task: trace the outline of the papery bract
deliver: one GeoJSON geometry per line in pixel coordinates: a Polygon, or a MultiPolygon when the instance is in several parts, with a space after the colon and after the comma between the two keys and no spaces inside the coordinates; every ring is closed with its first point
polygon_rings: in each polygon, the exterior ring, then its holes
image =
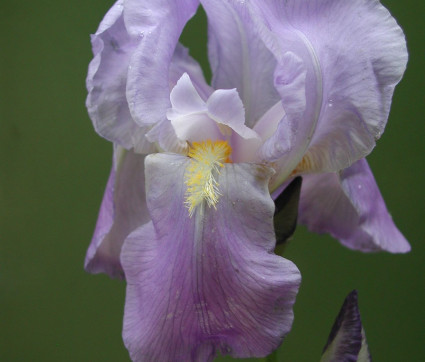
{"type": "Polygon", "coordinates": [[[337,362],[341,361],[348,362],[370,362],[371,358],[368,346],[366,340],[365,332],[361,321],[358,303],[358,295],[356,289],[347,296],[339,313],[335,321],[324,349],[320,362],[337,362]]]}

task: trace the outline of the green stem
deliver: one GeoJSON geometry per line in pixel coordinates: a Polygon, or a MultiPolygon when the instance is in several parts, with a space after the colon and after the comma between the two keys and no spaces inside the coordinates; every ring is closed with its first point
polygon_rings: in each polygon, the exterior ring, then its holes
{"type": "Polygon", "coordinates": [[[277,350],[276,350],[273,352],[265,358],[265,362],[279,362],[277,350]]]}

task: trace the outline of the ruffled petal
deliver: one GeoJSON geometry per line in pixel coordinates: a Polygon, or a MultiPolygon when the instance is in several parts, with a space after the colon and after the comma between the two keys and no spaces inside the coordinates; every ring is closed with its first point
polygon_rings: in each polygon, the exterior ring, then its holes
{"type": "MultiPolygon", "coordinates": [[[[407,54],[403,32],[389,13],[377,0],[330,1],[318,0],[293,0],[282,2],[261,0],[257,4],[257,10],[263,13],[263,23],[267,22],[272,34],[285,39],[285,43],[274,41],[271,35],[267,41],[268,46],[284,52],[286,47],[302,60],[307,71],[306,85],[307,107],[310,102],[309,88],[317,90],[309,80],[309,68],[305,58],[301,56],[297,47],[303,43],[310,49],[312,61],[322,77],[321,86],[318,90],[322,98],[319,117],[304,164],[311,171],[336,171],[347,167],[357,160],[366,156],[372,149],[385,128],[395,85],[400,81],[406,66],[407,54]],[[291,44],[289,40],[292,34],[292,40],[299,40],[291,44]]],[[[304,122],[311,122],[311,118],[305,118],[304,122]]],[[[287,106],[284,102],[285,111],[287,106]]]]}
{"type": "Polygon", "coordinates": [[[95,129],[101,136],[126,148],[136,147],[136,151],[148,154],[152,149],[150,143],[144,138],[145,130],[137,125],[133,120],[130,114],[126,97],[127,72],[130,58],[137,45],[138,39],[133,38],[128,34],[123,21],[123,1],[117,1],[105,16],[96,33],[91,37],[94,57],[89,66],[88,74],[86,82],[88,93],[86,105],[95,129]]]}
{"type": "Polygon", "coordinates": [[[276,171],[270,185],[272,192],[288,177],[304,156],[309,144],[319,116],[322,99],[322,76],[319,64],[310,41],[299,31],[292,27],[285,10],[286,3],[267,1],[246,2],[246,6],[258,35],[275,57],[276,64],[273,70],[273,84],[279,95],[284,111],[284,116],[272,123],[278,122],[278,126],[274,135],[267,140],[259,152],[261,158],[265,161],[271,161],[276,171]]]}
{"type": "MultiPolygon", "coordinates": [[[[274,74],[275,78],[275,86],[281,96],[281,103],[285,113],[284,117],[278,118],[279,122],[276,132],[265,142],[261,150],[261,156],[264,160],[273,161],[279,160],[280,164],[277,168],[284,174],[286,175],[301,156],[309,140],[309,136],[315,124],[314,120],[315,110],[313,101],[310,102],[310,107],[307,107],[306,91],[307,82],[306,84],[307,71],[302,59],[288,50],[280,59],[274,74]],[[306,118],[309,114],[312,118],[306,118]]],[[[317,94],[310,98],[317,101],[317,94]]],[[[321,78],[317,76],[316,83],[321,78]]],[[[310,81],[310,86],[313,86],[313,81],[310,81]]]]}
{"type": "Polygon", "coordinates": [[[170,82],[169,78],[170,64],[180,35],[185,24],[195,14],[199,0],[183,0],[178,2],[169,0],[156,0],[145,2],[137,0],[126,0],[124,8],[124,18],[129,34],[141,39],[131,58],[128,72],[127,95],[131,114],[139,125],[152,125],[165,119],[166,110],[170,107],[170,82]]]}
{"type": "Polygon", "coordinates": [[[301,193],[299,216],[299,222],[308,226],[311,231],[330,234],[341,241],[341,243],[350,248],[367,252],[383,250],[394,253],[404,253],[410,251],[410,245],[395,225],[386,207],[375,180],[366,160],[362,159],[340,173],[334,173],[311,175],[306,175],[303,179],[303,185],[301,193]]]}
{"type": "Polygon", "coordinates": [[[280,99],[273,85],[273,74],[276,62],[275,58],[265,46],[253,27],[252,21],[247,11],[244,2],[239,1],[204,0],[202,4],[208,16],[209,34],[208,48],[211,67],[213,74],[212,84],[215,89],[229,89],[236,88],[245,106],[246,125],[252,128],[262,115],[280,99]]]}
{"type": "Polygon", "coordinates": [[[120,261],[120,256],[122,244],[129,233],[139,226],[149,221],[150,217],[146,206],[144,184],[144,156],[118,148],[115,152],[115,160],[110,174],[101,206],[93,238],[87,252],[85,263],[85,268],[88,272],[95,273],[106,273],[112,277],[117,278],[124,278],[123,272],[120,261]]]}
{"type": "Polygon", "coordinates": [[[225,164],[218,178],[220,197],[215,209],[204,204],[198,206],[191,218],[184,204],[186,192],[184,181],[186,169],[191,162],[188,158],[167,154],[157,154],[146,157],[146,178],[148,207],[153,221],[137,229],[126,239],[121,258],[128,282],[125,311],[123,337],[133,361],[212,361],[217,351],[237,357],[265,356],[278,346],[291,327],[293,316],[292,308],[300,281],[299,271],[294,264],[272,253],[275,243],[273,228],[274,205],[269,195],[267,186],[271,172],[269,168],[252,164],[225,164]]]}

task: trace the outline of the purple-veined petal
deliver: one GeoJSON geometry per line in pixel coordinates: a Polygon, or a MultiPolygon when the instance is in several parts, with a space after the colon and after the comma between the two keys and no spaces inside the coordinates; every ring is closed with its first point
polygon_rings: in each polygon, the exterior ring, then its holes
{"type": "Polygon", "coordinates": [[[356,289],[347,296],[341,309],[335,321],[322,355],[320,362],[370,362],[371,360],[365,336],[365,333],[361,321],[358,305],[358,295],[356,289]]]}
{"type": "Polygon", "coordinates": [[[300,281],[300,274],[294,264],[273,254],[275,242],[273,227],[274,204],[269,195],[267,183],[272,172],[269,168],[253,164],[225,164],[218,178],[220,197],[215,209],[201,203],[190,218],[184,203],[186,190],[184,182],[186,169],[190,162],[189,158],[167,154],[156,154],[146,157],[146,173],[147,203],[153,221],[137,229],[126,239],[121,257],[127,280],[127,291],[123,337],[133,361],[212,361],[217,351],[237,357],[265,356],[278,346],[291,327],[293,316],[292,308],[300,281]]]}
{"type": "Polygon", "coordinates": [[[141,39],[131,58],[128,72],[127,95],[131,114],[139,125],[153,125],[165,119],[166,110],[170,107],[170,82],[169,78],[170,64],[180,35],[185,24],[195,14],[199,0],[182,0],[177,2],[172,0],[155,0],[144,2],[137,0],[126,0],[124,8],[124,20],[129,33],[141,39]]]}
{"type": "Polygon", "coordinates": [[[279,171],[279,175],[274,176],[280,178],[285,177],[299,158],[300,158],[307,142],[314,122],[305,122],[307,129],[303,126],[299,126],[305,116],[307,111],[306,104],[306,70],[301,59],[291,52],[286,52],[279,61],[279,64],[275,72],[275,85],[281,96],[281,104],[284,111],[284,116],[276,119],[279,121],[276,131],[266,140],[260,151],[260,157],[265,160],[272,161],[278,160],[275,166],[279,171]],[[297,134],[305,136],[305,141],[300,136],[297,141],[297,134]]]}
{"type": "Polygon", "coordinates": [[[244,2],[240,1],[205,0],[201,2],[208,16],[209,36],[208,46],[210,63],[213,74],[212,84],[215,89],[229,89],[236,88],[245,108],[246,125],[252,128],[262,115],[280,99],[273,85],[273,74],[276,63],[275,58],[265,46],[260,38],[256,33],[249,15],[246,10],[244,2]]]}
{"type": "MultiPolygon", "coordinates": [[[[310,144],[305,163],[310,171],[336,171],[347,167],[370,152],[385,128],[395,85],[400,81],[406,66],[407,54],[403,32],[389,13],[377,0],[330,1],[318,0],[293,0],[281,2],[271,1],[262,1],[258,8],[262,10],[269,27],[274,34],[288,36],[292,33],[310,47],[314,62],[322,75],[322,100],[319,119],[310,144]]],[[[307,88],[311,87],[307,74],[307,88]]],[[[310,98],[307,91],[307,106],[310,98]]],[[[295,49],[294,54],[299,55],[295,49]]]]}
{"type": "MultiPolygon", "coordinates": [[[[107,14],[92,39],[94,57],[90,65],[87,80],[88,95],[86,104],[95,129],[102,136],[128,149],[133,147],[136,153],[152,153],[155,148],[152,142],[157,142],[159,139],[148,139],[144,136],[149,131],[149,127],[137,125],[131,116],[126,95],[126,88],[128,81],[128,72],[133,54],[144,37],[136,33],[129,33],[123,18],[123,1],[118,1],[107,14]]],[[[200,67],[197,62],[190,57],[187,49],[180,44],[176,44],[169,68],[169,90],[173,88],[179,78],[186,71],[191,77],[197,89],[206,99],[212,91],[205,81],[200,67]]],[[[169,134],[160,136],[161,139],[169,138],[169,134]]]]}
{"type": "Polygon", "coordinates": [[[152,146],[144,137],[145,130],[137,125],[133,120],[130,114],[126,97],[127,72],[130,58],[137,45],[137,39],[133,38],[128,34],[123,21],[123,1],[117,1],[103,19],[96,33],[91,37],[94,57],[89,66],[88,74],[86,82],[88,93],[86,105],[96,131],[102,136],[128,149],[135,146],[137,152],[146,153],[152,151],[152,146]]]}
{"type": "Polygon", "coordinates": [[[313,48],[310,42],[303,34],[292,27],[287,15],[284,10],[286,3],[279,3],[265,0],[246,3],[248,10],[257,33],[267,47],[272,53],[276,60],[276,64],[273,75],[273,84],[280,97],[285,115],[279,122],[275,135],[268,139],[260,151],[261,158],[267,161],[274,161],[273,165],[277,172],[272,179],[270,187],[273,192],[289,176],[291,172],[301,160],[307,149],[314,131],[319,116],[322,99],[322,74],[313,48]]]}
{"type": "Polygon", "coordinates": [[[85,263],[85,269],[92,273],[106,273],[112,277],[119,278],[124,278],[120,260],[121,247],[127,235],[137,227],[149,221],[150,217],[146,206],[144,184],[144,156],[118,147],[114,152],[114,163],[112,167],[101,206],[93,238],[87,252],[85,263]]]}
{"type": "Polygon", "coordinates": [[[383,250],[394,253],[404,253],[410,251],[410,245],[395,225],[386,207],[375,180],[366,160],[361,159],[348,168],[338,173],[307,175],[303,176],[303,185],[301,193],[299,216],[299,222],[308,226],[311,231],[330,234],[341,241],[341,243],[350,248],[367,252],[383,250]]]}

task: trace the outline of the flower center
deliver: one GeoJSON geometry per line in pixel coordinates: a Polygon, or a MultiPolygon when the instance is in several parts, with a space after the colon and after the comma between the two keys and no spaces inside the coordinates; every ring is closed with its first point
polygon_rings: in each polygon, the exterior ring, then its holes
{"type": "Polygon", "coordinates": [[[224,167],[223,163],[230,162],[229,157],[232,151],[230,145],[225,141],[220,140],[216,141],[207,140],[202,142],[195,142],[190,145],[188,155],[191,159],[190,165],[187,169],[185,176],[185,183],[187,187],[185,203],[189,210],[189,215],[192,216],[195,208],[205,200],[206,200],[209,207],[213,206],[214,208],[218,201],[220,194],[218,190],[218,183],[216,178],[220,172],[219,167],[224,167]]]}

